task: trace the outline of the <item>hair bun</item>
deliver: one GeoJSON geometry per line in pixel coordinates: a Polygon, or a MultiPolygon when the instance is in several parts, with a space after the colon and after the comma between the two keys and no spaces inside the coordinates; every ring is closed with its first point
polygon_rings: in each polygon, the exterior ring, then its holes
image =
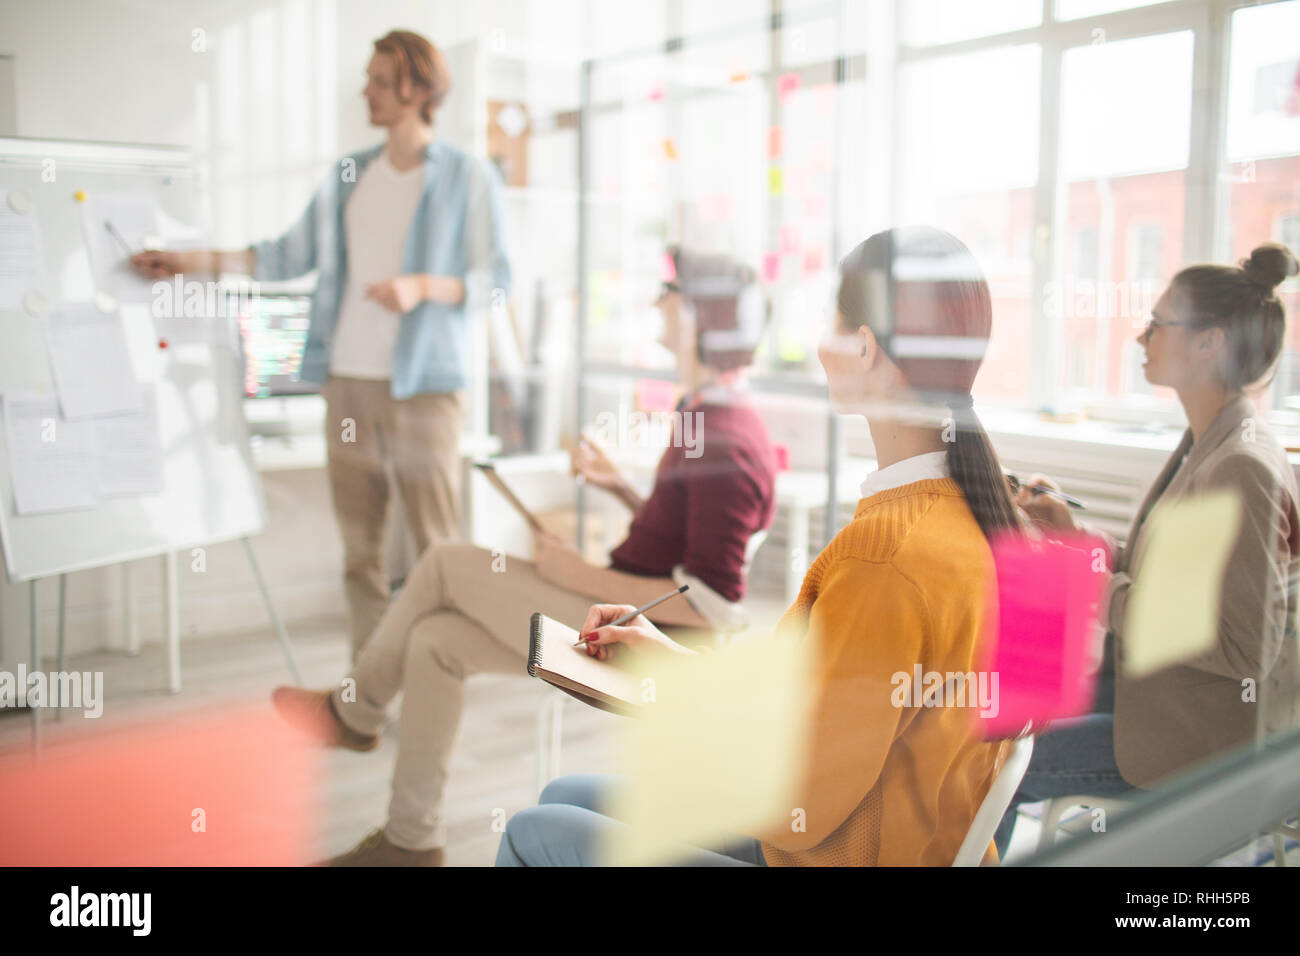
{"type": "Polygon", "coordinates": [[[1249,258],[1241,260],[1240,265],[1243,270],[1252,281],[1272,291],[1289,277],[1300,273],[1300,263],[1287,247],[1278,243],[1264,243],[1254,249],[1249,258]]]}

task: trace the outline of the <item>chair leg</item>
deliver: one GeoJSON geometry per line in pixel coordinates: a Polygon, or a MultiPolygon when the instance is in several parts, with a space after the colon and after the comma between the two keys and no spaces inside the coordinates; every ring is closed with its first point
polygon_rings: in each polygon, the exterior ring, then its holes
{"type": "Polygon", "coordinates": [[[548,753],[548,782],[557,778],[560,774],[560,760],[562,745],[564,706],[569,697],[561,692],[556,692],[553,696],[551,721],[550,725],[551,731],[550,745],[548,753]]]}
{"type": "Polygon", "coordinates": [[[548,756],[547,749],[550,738],[550,731],[551,701],[548,692],[539,703],[537,714],[536,781],[536,790],[539,796],[548,781],[546,774],[548,769],[548,756]]]}
{"type": "Polygon", "coordinates": [[[1048,800],[1043,814],[1041,830],[1037,850],[1041,851],[1052,845],[1055,841],[1060,819],[1070,805],[1058,798],[1048,800]]]}
{"type": "Polygon", "coordinates": [[[1297,817],[1297,823],[1292,823],[1288,820],[1284,820],[1273,830],[1272,834],[1275,862],[1275,866],[1282,867],[1288,866],[1286,855],[1286,842],[1288,838],[1300,840],[1300,817],[1297,817]]]}
{"type": "Polygon", "coordinates": [[[538,707],[537,723],[538,731],[536,761],[536,788],[539,796],[545,785],[559,775],[559,763],[562,744],[563,722],[563,708],[568,696],[558,691],[551,691],[544,696],[538,707]]]}

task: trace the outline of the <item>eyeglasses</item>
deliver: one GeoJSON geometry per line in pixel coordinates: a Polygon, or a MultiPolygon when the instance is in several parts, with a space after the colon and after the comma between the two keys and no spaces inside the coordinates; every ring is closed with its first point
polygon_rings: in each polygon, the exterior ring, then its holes
{"type": "Polygon", "coordinates": [[[656,300],[656,304],[662,303],[669,295],[682,292],[680,287],[675,281],[665,281],[662,285],[660,293],[656,300]]]}

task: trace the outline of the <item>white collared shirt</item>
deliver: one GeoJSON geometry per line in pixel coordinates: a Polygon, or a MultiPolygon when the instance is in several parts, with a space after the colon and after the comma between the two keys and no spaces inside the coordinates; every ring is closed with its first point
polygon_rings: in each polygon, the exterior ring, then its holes
{"type": "Polygon", "coordinates": [[[860,487],[862,497],[867,498],[883,491],[924,480],[950,478],[947,462],[947,451],[939,451],[912,456],[869,474],[860,487]]]}

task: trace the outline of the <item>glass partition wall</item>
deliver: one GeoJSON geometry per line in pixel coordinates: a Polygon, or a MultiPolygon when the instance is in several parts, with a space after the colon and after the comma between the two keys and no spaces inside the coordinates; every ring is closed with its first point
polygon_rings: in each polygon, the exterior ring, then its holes
{"type": "MultiPolygon", "coordinates": [[[[866,189],[875,181],[862,117],[865,107],[866,4],[830,3],[747,5],[759,15],[724,29],[690,31],[649,48],[584,65],[581,121],[577,422],[588,423],[612,415],[619,423],[673,409],[676,399],[671,355],[658,343],[662,325],[654,303],[672,268],[665,251],[673,245],[704,253],[723,253],[749,264],[760,274],[772,316],[750,375],[755,391],[774,397],[771,407],[778,420],[789,404],[789,435],[775,422],[774,438],[788,448],[793,467],[821,470],[838,458],[838,422],[828,412],[816,345],[829,321],[837,261],[866,234],[866,189]]],[[[838,497],[833,476],[826,500],[838,497]]]]}
{"type": "MultiPolygon", "coordinates": [[[[601,414],[672,408],[670,357],[658,344],[659,319],[654,307],[669,244],[732,254],[759,269],[773,312],[753,373],[755,390],[784,397],[772,431],[790,450],[793,469],[825,473],[825,540],[838,527],[841,456],[871,454],[864,427],[827,414],[815,345],[830,319],[838,259],[873,231],[897,223],[923,222],[948,229],[968,243],[981,262],[994,294],[995,332],[974,392],[979,405],[1068,420],[1086,416],[1148,429],[1177,427],[1182,416],[1171,393],[1145,384],[1136,339],[1163,284],[1185,263],[1238,260],[1263,240],[1300,241],[1300,0],[1255,3],[1206,0],[989,0],[976,6],[957,0],[770,1],[728,4],[737,21],[726,27],[691,22],[691,4],[666,4],[665,41],[582,65],[579,110],[575,425],[601,414]]],[[[1281,289],[1293,323],[1281,368],[1259,400],[1283,431],[1300,420],[1300,297],[1294,279],[1281,289]]]]}

